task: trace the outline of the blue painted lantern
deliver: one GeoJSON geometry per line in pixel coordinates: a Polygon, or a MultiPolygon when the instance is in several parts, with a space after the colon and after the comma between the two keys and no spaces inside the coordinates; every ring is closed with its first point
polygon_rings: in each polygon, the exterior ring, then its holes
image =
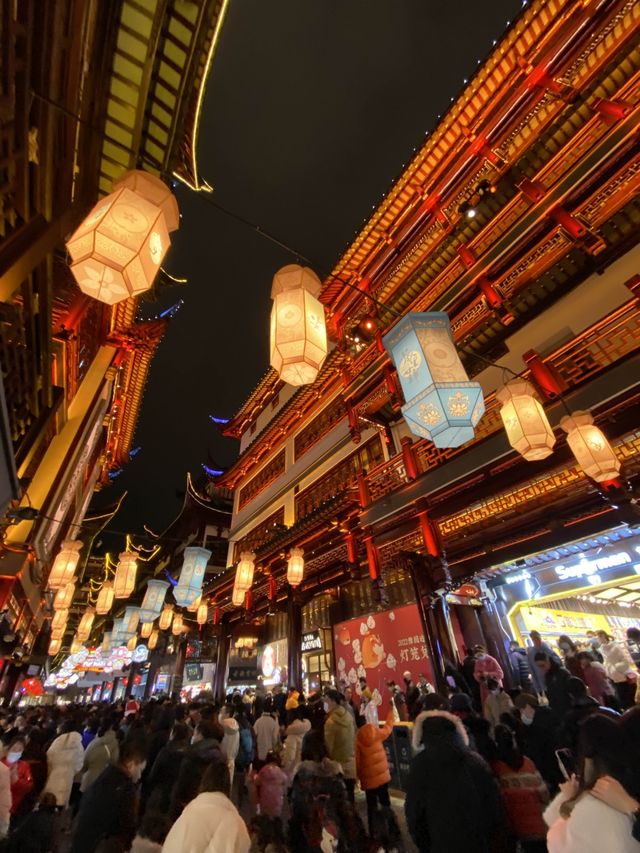
{"type": "Polygon", "coordinates": [[[184,552],[184,560],[178,583],[173,589],[173,596],[178,606],[189,607],[201,593],[206,567],[212,552],[202,547],[187,547],[184,552]]]}
{"type": "Polygon", "coordinates": [[[448,315],[444,312],[410,313],[403,317],[382,340],[397,370],[406,402],[401,411],[412,433],[431,440],[437,448],[454,448],[474,438],[474,429],[485,411],[483,392],[478,382],[470,382],[456,350],[448,315]]]}
{"type": "Polygon", "coordinates": [[[139,620],[143,623],[151,623],[159,616],[163,606],[167,590],[170,584],[166,581],[154,579],[147,580],[147,588],[145,594],[139,613],[139,620]]]}

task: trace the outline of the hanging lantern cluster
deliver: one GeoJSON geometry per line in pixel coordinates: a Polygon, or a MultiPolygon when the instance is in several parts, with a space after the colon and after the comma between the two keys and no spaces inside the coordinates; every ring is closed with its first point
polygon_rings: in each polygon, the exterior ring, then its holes
{"type": "Polygon", "coordinates": [[[73,655],[78,653],[82,649],[82,644],[78,637],[74,635],[70,648],[70,654],[73,655]]]}
{"type": "Polygon", "coordinates": [[[159,632],[157,629],[153,629],[149,637],[147,645],[149,650],[152,650],[156,648],[159,636],[159,632]]]}
{"type": "Polygon", "coordinates": [[[80,558],[80,551],[83,546],[82,542],[78,540],[66,540],[62,542],[60,551],[56,556],[47,582],[48,588],[57,590],[65,586],[72,581],[80,558]]]}
{"type": "Polygon", "coordinates": [[[164,602],[169,583],[165,581],[154,579],[147,580],[147,586],[139,614],[141,622],[151,623],[160,615],[164,602]]]}
{"type": "Polygon", "coordinates": [[[66,629],[69,613],[68,609],[62,609],[56,611],[51,623],[51,639],[62,640],[66,629]]]}
{"type": "Polygon", "coordinates": [[[54,611],[63,610],[68,610],[71,606],[74,599],[76,587],[76,582],[71,581],[58,589],[54,597],[53,606],[54,611]]]}
{"type": "Polygon", "coordinates": [[[77,628],[76,637],[84,644],[89,638],[95,617],[95,609],[88,607],[84,613],[77,628]]]}
{"type": "Polygon", "coordinates": [[[127,642],[126,646],[129,652],[134,652],[137,646],[138,640],[137,635],[133,634],[127,642]]]}
{"type": "Polygon", "coordinates": [[[285,383],[295,386],[313,383],[326,357],[328,349],[324,308],[317,297],[321,289],[321,282],[311,269],[292,263],[280,269],[273,278],[271,294],[273,301],[271,316],[270,347],[270,363],[285,383]]]}
{"type": "Polygon", "coordinates": [[[176,602],[179,606],[188,607],[201,594],[202,586],[207,565],[212,552],[202,547],[187,547],[184,552],[184,559],[178,583],[173,589],[173,595],[176,602]]]}
{"type": "Polygon", "coordinates": [[[169,233],[179,228],[179,212],[175,197],[161,179],[141,170],[126,172],[116,183],[112,193],[98,202],[67,242],[66,247],[71,259],[71,271],[82,292],[109,305],[140,294],[150,289],[170,245],[169,233]]]}
{"type": "Polygon", "coordinates": [[[180,635],[182,633],[184,626],[184,621],[183,617],[181,613],[175,613],[173,617],[172,628],[172,634],[176,636],[180,635]]]}
{"type": "Polygon", "coordinates": [[[621,468],[621,464],[615,452],[600,428],[595,425],[593,417],[588,411],[576,411],[571,415],[565,416],[560,423],[561,428],[567,433],[567,442],[577,461],[585,473],[597,482],[605,482],[617,477],[621,468]]]}
{"type": "Polygon", "coordinates": [[[510,446],[528,461],[542,460],[551,454],[556,441],[555,436],[542,406],[536,397],[534,385],[523,379],[515,378],[496,390],[496,397],[501,404],[500,413],[510,446]]]}
{"type": "Polygon", "coordinates": [[[171,627],[171,625],[174,613],[172,605],[166,603],[159,618],[159,628],[162,630],[166,630],[171,627]]]}
{"type": "Polygon", "coordinates": [[[143,639],[147,639],[150,637],[153,630],[153,622],[142,622],[140,630],[140,637],[143,639]]]}
{"type": "Polygon", "coordinates": [[[113,585],[111,582],[105,582],[99,591],[96,606],[96,613],[99,615],[106,615],[109,613],[114,602],[115,596],[113,585]]]}
{"type": "Polygon", "coordinates": [[[51,638],[48,648],[48,654],[51,656],[55,656],[60,652],[62,641],[62,639],[57,639],[51,638]]]}
{"type": "Polygon", "coordinates": [[[475,428],[485,411],[483,392],[479,383],[470,381],[457,353],[448,316],[445,312],[416,313],[412,312],[404,316],[383,339],[384,346],[396,367],[406,402],[401,410],[409,428],[414,434],[429,439],[439,448],[455,448],[473,439],[475,428]]]}
{"type": "Polygon", "coordinates": [[[137,556],[135,552],[131,551],[125,551],[120,554],[115,574],[114,583],[114,595],[116,599],[122,599],[127,598],[132,594],[135,589],[137,570],[137,556]]]}
{"type": "Polygon", "coordinates": [[[299,548],[292,548],[289,556],[287,568],[287,581],[292,587],[296,587],[300,585],[304,577],[304,564],[303,549],[299,548]]]}

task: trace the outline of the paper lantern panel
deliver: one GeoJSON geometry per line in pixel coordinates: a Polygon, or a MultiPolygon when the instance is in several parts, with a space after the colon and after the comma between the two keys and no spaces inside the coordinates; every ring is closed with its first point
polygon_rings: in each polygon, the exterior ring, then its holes
{"type": "Polygon", "coordinates": [[[536,399],[534,387],[527,380],[513,379],[496,391],[496,397],[501,404],[500,413],[510,446],[528,461],[537,461],[548,457],[553,451],[556,439],[541,403],[536,399]]]}
{"type": "Polygon", "coordinates": [[[141,622],[151,623],[160,615],[164,602],[169,583],[161,580],[152,579],[147,581],[147,587],[139,614],[141,622]]]}
{"type": "Polygon", "coordinates": [[[560,423],[561,428],[567,432],[567,441],[577,461],[584,472],[597,482],[605,482],[617,477],[621,468],[621,464],[603,432],[593,422],[593,417],[589,412],[581,411],[575,411],[573,415],[564,417],[560,423]]]}
{"type": "Polygon", "coordinates": [[[184,552],[184,559],[178,583],[173,590],[173,595],[177,604],[187,608],[201,594],[204,577],[207,565],[212,552],[202,547],[187,547],[184,552]]]}

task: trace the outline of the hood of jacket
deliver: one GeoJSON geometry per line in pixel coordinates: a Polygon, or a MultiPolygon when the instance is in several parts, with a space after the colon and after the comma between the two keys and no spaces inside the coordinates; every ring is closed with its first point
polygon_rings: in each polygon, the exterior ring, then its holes
{"type": "Polygon", "coordinates": [[[327,720],[339,727],[350,729],[353,725],[353,719],[351,715],[344,706],[340,705],[331,711],[328,716],[327,720]]]}
{"type": "Polygon", "coordinates": [[[424,724],[426,720],[440,717],[448,720],[455,725],[458,737],[465,746],[469,747],[469,736],[466,728],[462,721],[458,717],[451,713],[443,710],[422,711],[417,717],[414,724],[414,742],[417,744],[422,744],[423,733],[422,732],[424,724]]]}
{"type": "Polygon", "coordinates": [[[77,751],[79,745],[82,750],[82,739],[80,733],[75,731],[73,732],[68,732],[60,735],[52,742],[50,749],[57,752],[66,751],[77,751]]]}
{"type": "Polygon", "coordinates": [[[285,735],[303,736],[311,730],[311,721],[304,719],[306,720],[294,720],[286,729],[285,735]]]}

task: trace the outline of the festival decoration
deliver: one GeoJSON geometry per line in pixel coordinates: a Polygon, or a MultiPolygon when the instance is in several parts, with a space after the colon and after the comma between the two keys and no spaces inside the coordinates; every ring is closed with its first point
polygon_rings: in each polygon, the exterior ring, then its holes
{"type": "Polygon", "coordinates": [[[202,602],[198,608],[196,618],[196,620],[199,625],[203,625],[207,622],[208,616],[208,605],[206,602],[202,602]]]}
{"type": "Polygon", "coordinates": [[[474,438],[474,429],[485,411],[482,389],[478,382],[470,382],[456,350],[448,316],[445,312],[418,313],[412,312],[404,316],[382,340],[396,367],[406,402],[402,409],[408,427],[414,434],[429,439],[439,448],[454,448],[474,438]]]}
{"type": "Polygon", "coordinates": [[[234,585],[231,599],[233,606],[238,607],[242,606],[245,600],[246,593],[247,591],[243,589],[239,589],[234,585]]]}
{"type": "Polygon", "coordinates": [[[249,550],[241,552],[239,561],[236,570],[234,585],[236,589],[245,591],[251,588],[253,581],[255,566],[255,554],[249,550]]]}
{"type": "Polygon", "coordinates": [[[152,623],[161,613],[169,583],[165,581],[154,579],[148,580],[144,598],[140,610],[140,621],[145,622],[152,623]]]}
{"type": "Polygon", "coordinates": [[[70,654],[73,655],[80,651],[82,644],[78,638],[74,635],[70,648],[70,654]]]}
{"type": "Polygon", "coordinates": [[[86,642],[90,635],[95,617],[95,610],[89,606],[85,611],[81,618],[79,625],[77,629],[76,636],[81,643],[86,642]]]}
{"type": "Polygon", "coordinates": [[[175,613],[173,618],[172,629],[172,633],[177,636],[181,634],[183,630],[184,624],[183,617],[181,613],[175,613]]]}
{"type": "Polygon", "coordinates": [[[49,588],[57,590],[65,586],[72,581],[80,558],[80,551],[83,546],[82,542],[78,540],[66,540],[61,543],[61,548],[54,561],[47,583],[49,588]]]}
{"type": "Polygon", "coordinates": [[[107,655],[111,648],[111,642],[112,632],[104,632],[101,646],[101,650],[102,654],[107,655]]]}
{"type": "Polygon", "coordinates": [[[621,468],[621,464],[603,432],[594,423],[593,416],[587,411],[577,411],[570,415],[563,417],[560,423],[561,428],[567,433],[567,442],[582,470],[590,477],[597,482],[605,482],[618,476],[621,468]]]}
{"type": "Polygon", "coordinates": [[[71,258],[71,271],[82,292],[102,302],[111,305],[149,290],[153,284],[170,244],[169,233],[179,228],[179,213],[176,198],[160,178],[140,170],[126,172],[114,185],[113,192],[98,202],[69,239],[66,246],[71,258]]]}
{"type": "Polygon", "coordinates": [[[184,607],[190,605],[201,593],[206,567],[212,552],[202,547],[187,547],[184,551],[183,564],[178,583],[173,589],[173,595],[177,604],[184,607]]]}
{"type": "Polygon", "coordinates": [[[501,404],[500,413],[510,445],[527,461],[542,460],[552,454],[556,439],[543,408],[535,395],[534,385],[524,379],[514,378],[496,390],[496,397],[501,404]]]}
{"type": "Polygon", "coordinates": [[[104,583],[99,592],[96,605],[96,614],[101,615],[105,615],[109,613],[114,602],[115,596],[113,584],[108,581],[104,583]]]}
{"type": "Polygon", "coordinates": [[[324,307],[317,298],[321,289],[321,281],[311,269],[292,263],[280,269],[273,278],[271,294],[273,301],[271,316],[270,347],[270,363],[284,382],[294,386],[308,384],[314,381],[326,357],[328,349],[324,307]]]}
{"type": "Polygon", "coordinates": [[[202,595],[200,594],[191,604],[187,606],[186,611],[193,613],[197,612],[202,600],[202,595]]]}
{"type": "Polygon", "coordinates": [[[62,638],[54,639],[56,638],[51,638],[48,648],[48,655],[53,656],[57,655],[61,648],[62,642],[62,638]]]}
{"type": "Polygon", "coordinates": [[[54,611],[66,609],[67,610],[71,607],[75,595],[76,585],[75,581],[71,581],[58,589],[57,588],[53,603],[53,607],[54,611]]]}
{"type": "Polygon", "coordinates": [[[156,648],[159,636],[159,632],[157,629],[153,629],[149,637],[147,645],[150,650],[152,650],[156,648]]]}
{"type": "Polygon", "coordinates": [[[116,599],[128,598],[135,589],[137,570],[137,564],[136,553],[132,551],[125,551],[120,554],[114,580],[114,595],[116,599]]]}
{"type": "Polygon", "coordinates": [[[300,585],[304,576],[304,566],[303,549],[299,548],[292,548],[289,556],[287,568],[287,581],[292,587],[296,587],[300,585]]]}
{"type": "Polygon", "coordinates": [[[150,637],[153,630],[153,622],[142,622],[141,626],[140,635],[141,639],[147,639],[150,637]]]}
{"type": "Polygon", "coordinates": [[[66,628],[69,612],[67,608],[55,611],[51,624],[51,628],[52,632],[59,632],[61,628],[63,633],[66,628]]]}
{"type": "Polygon", "coordinates": [[[140,620],[140,615],[139,608],[129,606],[126,607],[123,619],[122,626],[123,633],[128,636],[136,633],[140,620]]]}
{"type": "Polygon", "coordinates": [[[165,604],[159,619],[159,627],[161,630],[165,630],[171,627],[171,625],[174,613],[173,609],[173,605],[165,604]]]}
{"type": "Polygon", "coordinates": [[[128,639],[126,646],[128,651],[133,652],[137,649],[138,639],[136,634],[135,634],[128,639]]]}

